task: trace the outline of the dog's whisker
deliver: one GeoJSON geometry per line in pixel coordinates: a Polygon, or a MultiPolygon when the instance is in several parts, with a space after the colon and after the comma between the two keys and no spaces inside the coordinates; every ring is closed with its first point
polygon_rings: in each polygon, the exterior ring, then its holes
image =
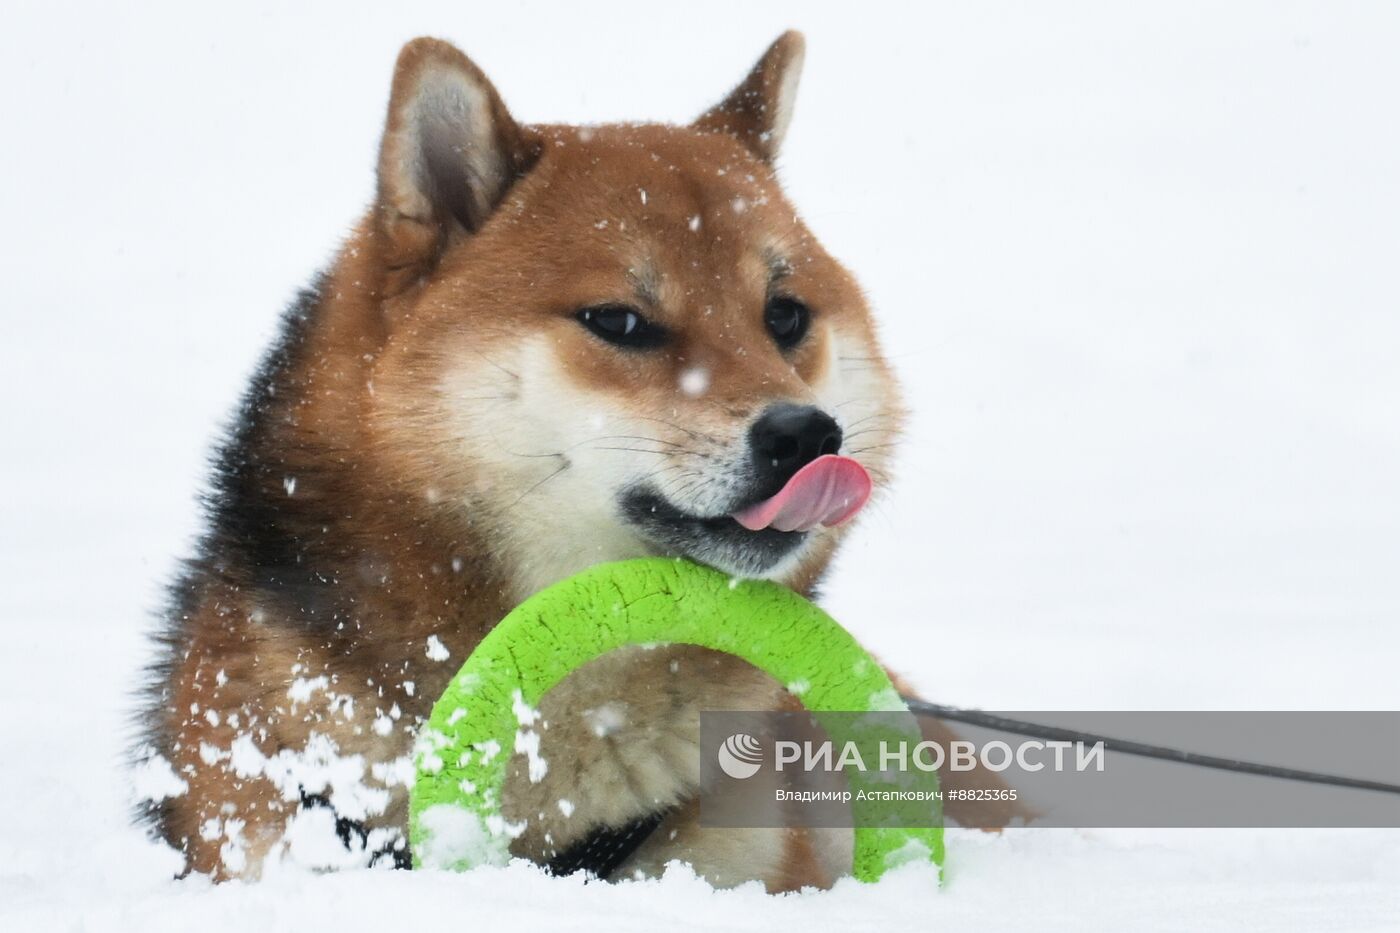
{"type": "Polygon", "coordinates": [[[877,426],[864,429],[845,435],[844,442],[849,445],[850,442],[859,437],[875,434],[888,435],[891,429],[883,427],[877,426]]]}
{"type": "Polygon", "coordinates": [[[683,446],[677,442],[662,438],[638,434],[605,434],[595,436],[584,441],[579,442],[580,444],[600,440],[612,440],[627,439],[648,441],[676,446],[683,446]]]}
{"type": "Polygon", "coordinates": [[[656,451],[633,447],[621,446],[594,446],[589,449],[597,450],[630,452],[648,454],[659,456],[670,456],[674,453],[670,451],[656,451]]]}
{"type": "Polygon", "coordinates": [[[513,510],[517,506],[526,498],[548,482],[567,470],[571,465],[569,461],[565,458],[565,462],[552,472],[534,484],[526,490],[513,502],[507,507],[507,511],[513,510]]]}
{"type": "Polygon", "coordinates": [[[638,482],[644,484],[649,482],[655,478],[671,470],[685,470],[684,464],[675,463],[668,463],[640,477],[638,482]]]}
{"type": "Polygon", "coordinates": [[[690,436],[697,439],[707,440],[715,443],[719,443],[719,439],[715,436],[702,432],[697,432],[665,419],[638,415],[633,415],[640,420],[651,421],[669,426],[690,436]]]}
{"type": "Polygon", "coordinates": [[[621,434],[617,435],[604,435],[593,440],[636,440],[656,443],[684,449],[684,445],[677,442],[667,440],[643,435],[630,435],[621,434]]]}
{"type": "MultiPolygon", "coordinates": [[[[880,398],[872,396],[866,396],[846,400],[835,405],[835,409],[840,409],[850,405],[871,403],[872,404],[884,404],[880,398]]],[[[889,415],[894,413],[885,413],[889,415]]]]}
{"type": "Polygon", "coordinates": [[[899,423],[897,419],[877,418],[860,419],[846,426],[846,438],[852,437],[862,432],[877,431],[893,432],[898,429],[899,423]],[[851,430],[857,428],[860,430],[851,430]]]}
{"type": "Polygon", "coordinates": [[[867,471],[873,475],[887,480],[889,478],[889,474],[887,470],[881,467],[866,467],[867,471]]]}
{"type": "Polygon", "coordinates": [[[682,498],[687,495],[699,485],[705,478],[694,470],[688,470],[672,478],[662,485],[661,492],[669,498],[682,498]]]}
{"type": "Polygon", "coordinates": [[[487,363],[519,382],[520,378],[518,373],[512,371],[486,355],[483,351],[473,348],[473,352],[487,363]]]}
{"type": "MultiPolygon", "coordinates": [[[[668,449],[657,450],[625,444],[599,444],[590,442],[588,449],[597,450],[607,450],[632,451],[661,454],[681,458],[692,458],[702,460],[714,460],[714,455],[682,446],[678,446],[668,449]]],[[[569,450],[576,449],[576,445],[569,450]]]]}
{"type": "Polygon", "coordinates": [[[543,458],[555,458],[565,456],[565,451],[560,451],[537,453],[525,453],[509,450],[507,448],[506,452],[518,457],[538,459],[543,458]]]}
{"type": "Polygon", "coordinates": [[[895,413],[882,411],[878,411],[855,420],[847,427],[853,427],[874,419],[897,419],[899,416],[895,413]]]}
{"type": "Polygon", "coordinates": [[[850,452],[852,455],[876,450],[885,449],[897,446],[897,442],[886,442],[888,443],[873,444],[867,445],[857,448],[852,449],[850,452]]]}

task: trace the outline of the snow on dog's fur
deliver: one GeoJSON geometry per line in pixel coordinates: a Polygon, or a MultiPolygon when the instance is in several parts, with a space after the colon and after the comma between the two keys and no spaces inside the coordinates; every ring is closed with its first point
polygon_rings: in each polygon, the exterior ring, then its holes
{"type": "MultiPolygon", "coordinates": [[[[144,724],[146,769],[171,769],[148,816],[194,871],[253,878],[284,859],[330,865],[391,855],[403,861],[410,746],[434,699],[489,627],[524,597],[593,563],[656,554],[687,556],[739,575],[768,577],[810,594],[845,528],[748,531],[729,516],[772,492],[797,467],[755,452],[761,419],[780,409],[822,435],[821,448],[859,459],[881,488],[901,409],[864,300],[852,277],[818,245],[780,189],[773,167],[791,112],[804,45],[792,32],[778,39],[733,94],[691,125],[527,126],[516,124],[487,78],[452,45],[422,38],[405,46],[394,73],[375,202],[325,275],[291,309],[282,338],[249,388],[238,423],[217,461],[207,534],[175,588],[144,724]]],[[[774,682],[737,659],[689,647],[615,653],[576,672],[542,703],[544,779],[526,780],[522,755],[505,795],[506,816],[528,824],[514,850],[543,862],[601,830],[667,814],[622,870],[652,871],[678,857],[721,884],[757,878],[775,890],[827,882],[849,862],[849,838],[770,830],[700,830],[694,808],[699,710],[773,708],[792,702],[774,682]]]]}

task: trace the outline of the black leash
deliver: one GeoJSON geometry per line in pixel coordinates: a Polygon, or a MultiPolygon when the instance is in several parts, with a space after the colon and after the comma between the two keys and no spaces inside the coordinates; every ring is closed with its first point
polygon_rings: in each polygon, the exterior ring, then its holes
{"type": "Polygon", "coordinates": [[[1263,764],[1196,753],[1064,728],[1043,725],[1005,717],[986,712],[936,704],[909,697],[903,697],[911,712],[917,715],[970,724],[1008,733],[1058,741],[1082,742],[1088,744],[1103,743],[1104,750],[1209,768],[1272,777],[1289,780],[1395,794],[1400,794],[1400,785],[1263,764]]]}

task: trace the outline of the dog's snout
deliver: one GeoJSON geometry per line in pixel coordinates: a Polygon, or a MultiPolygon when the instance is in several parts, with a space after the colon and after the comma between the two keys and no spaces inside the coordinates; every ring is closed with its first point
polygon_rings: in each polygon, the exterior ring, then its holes
{"type": "Polygon", "coordinates": [[[770,406],[750,429],[750,444],[756,469],[764,484],[779,488],[803,466],[821,456],[839,452],[842,441],[842,431],[834,419],[820,408],[785,403],[770,406]]]}

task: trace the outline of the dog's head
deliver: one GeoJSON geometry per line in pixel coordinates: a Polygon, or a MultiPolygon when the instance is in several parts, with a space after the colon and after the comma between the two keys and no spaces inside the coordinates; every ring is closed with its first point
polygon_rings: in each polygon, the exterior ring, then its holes
{"type": "Polygon", "coordinates": [[[526,126],[515,123],[488,79],[454,47],[421,39],[405,47],[396,70],[380,164],[378,202],[367,226],[388,336],[374,366],[370,411],[377,448],[409,492],[471,524],[499,554],[523,593],[598,561],[650,554],[685,555],[732,573],[806,583],[829,557],[841,522],[865,501],[867,472],[879,486],[900,415],[896,389],[878,347],[868,307],[852,277],[816,242],[781,191],[772,166],[791,116],[803,49],[800,35],[789,33],[775,42],[740,86],[692,125],[526,126]]]}

